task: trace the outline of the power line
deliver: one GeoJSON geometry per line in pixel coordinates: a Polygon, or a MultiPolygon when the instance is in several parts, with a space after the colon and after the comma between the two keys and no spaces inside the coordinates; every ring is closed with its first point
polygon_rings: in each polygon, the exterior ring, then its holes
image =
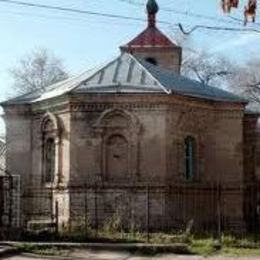
{"type": "MultiPolygon", "coordinates": [[[[18,1],[14,0],[0,0],[0,2],[8,4],[23,6],[30,7],[34,7],[38,8],[51,10],[58,11],[74,13],[81,14],[96,16],[110,18],[118,19],[129,20],[145,22],[147,20],[146,19],[134,17],[106,13],[96,12],[85,10],[70,8],[59,6],[55,6],[42,4],[38,4],[27,2],[18,1]]],[[[171,23],[164,21],[159,21],[161,23],[170,25],[169,24],[171,23]]]]}
{"type": "MultiPolygon", "coordinates": [[[[213,16],[199,14],[199,13],[185,11],[181,11],[176,9],[170,8],[160,7],[160,11],[161,10],[165,12],[173,13],[182,15],[192,17],[203,19],[225,23],[233,24],[237,24],[236,22],[228,20],[221,18],[217,18],[213,16]]],[[[136,6],[146,6],[143,3],[132,0],[118,0],[118,1],[130,4],[136,6]]]]}
{"type": "MultiPolygon", "coordinates": [[[[27,2],[12,0],[0,0],[0,2],[13,5],[16,5],[28,7],[45,9],[57,11],[81,14],[95,16],[110,18],[115,19],[129,20],[136,21],[146,22],[146,19],[134,17],[106,13],[96,12],[85,10],[70,8],[59,6],[46,5],[42,4],[38,4],[27,2]]],[[[188,35],[199,29],[223,31],[238,32],[253,32],[260,33],[260,31],[256,29],[252,28],[245,29],[228,27],[207,26],[203,25],[196,25],[192,27],[189,31],[185,30],[182,24],[173,24],[169,22],[160,20],[159,23],[171,26],[178,26],[182,33],[186,35],[188,35]]],[[[127,1],[125,0],[120,0],[123,1],[127,1]]]]}
{"type": "MultiPolygon", "coordinates": [[[[235,28],[225,27],[215,26],[197,25],[193,26],[190,30],[185,30],[182,24],[178,22],[178,27],[183,34],[188,35],[199,29],[211,30],[220,31],[242,32],[253,32],[260,33],[260,31],[257,29],[250,27],[252,28],[235,28]]],[[[205,19],[219,22],[223,22],[236,25],[243,23],[245,22],[239,18],[235,18],[231,16],[226,16],[229,18],[233,20],[233,21],[228,20],[214,17],[213,16],[203,15],[196,13],[192,12],[182,11],[170,8],[165,8],[161,7],[160,9],[163,11],[179,14],[187,16],[205,19]]],[[[126,3],[137,6],[146,6],[143,3],[132,0],[118,0],[118,1],[126,3]]],[[[255,23],[256,25],[260,25],[259,23],[255,23]]]]}
{"type": "MultiPolygon", "coordinates": [[[[34,18],[38,18],[46,20],[52,19],[66,22],[68,21],[89,22],[87,23],[91,22],[97,24],[108,24],[108,22],[107,21],[95,20],[96,21],[87,20],[87,17],[80,17],[64,16],[50,15],[36,14],[31,12],[27,12],[21,11],[22,12],[16,11],[5,11],[5,14],[8,14],[23,17],[29,19],[34,18]]],[[[116,26],[136,26],[136,24],[127,22],[120,23],[109,21],[109,24],[112,24],[111,23],[116,26]]],[[[165,25],[161,25],[166,28],[165,25]]],[[[1,20],[1,16],[0,18],[1,20]]],[[[1,69],[0,71],[1,73],[1,69]]]]}
{"type": "Polygon", "coordinates": [[[260,30],[259,30],[252,28],[240,28],[222,27],[214,26],[196,25],[191,28],[192,29],[187,30],[186,31],[181,23],[178,24],[178,25],[181,32],[186,35],[190,35],[191,34],[195,31],[199,29],[205,29],[219,31],[225,31],[242,32],[252,32],[259,33],[260,35],[260,30]]]}

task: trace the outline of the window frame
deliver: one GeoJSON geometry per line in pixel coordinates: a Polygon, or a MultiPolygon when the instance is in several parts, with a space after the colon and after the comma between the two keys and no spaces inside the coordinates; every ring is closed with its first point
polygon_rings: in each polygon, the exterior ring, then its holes
{"type": "Polygon", "coordinates": [[[196,138],[195,138],[192,136],[187,136],[184,141],[185,151],[185,180],[188,182],[192,182],[196,179],[197,173],[197,164],[196,160],[197,150],[196,138]]]}
{"type": "Polygon", "coordinates": [[[42,163],[41,169],[42,179],[42,183],[45,187],[49,188],[55,186],[53,185],[58,185],[59,182],[61,182],[60,169],[60,130],[58,122],[58,120],[54,114],[50,113],[46,113],[43,117],[41,124],[41,128],[42,148],[42,163]],[[52,161],[52,170],[51,177],[47,179],[47,167],[46,154],[47,144],[48,140],[52,140],[52,153],[54,157],[51,161],[52,161]]]}
{"type": "Polygon", "coordinates": [[[55,139],[52,137],[47,137],[44,143],[44,149],[43,154],[44,152],[44,158],[43,162],[44,166],[44,183],[54,183],[55,179],[55,173],[56,155],[56,150],[55,139]],[[51,145],[50,143],[51,140],[51,145]]]}

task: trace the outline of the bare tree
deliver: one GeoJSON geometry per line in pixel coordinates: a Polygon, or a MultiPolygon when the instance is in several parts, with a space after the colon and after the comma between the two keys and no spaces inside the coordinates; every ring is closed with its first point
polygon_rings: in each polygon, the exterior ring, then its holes
{"type": "Polygon", "coordinates": [[[206,85],[220,86],[224,85],[228,77],[233,73],[233,69],[229,61],[223,57],[213,56],[205,52],[188,52],[184,57],[182,67],[182,74],[190,78],[195,79],[206,85]]]}
{"type": "Polygon", "coordinates": [[[213,55],[205,51],[200,50],[194,47],[194,44],[191,37],[187,35],[184,35],[176,31],[172,37],[183,50],[182,69],[181,71],[182,75],[200,82],[207,85],[210,85],[219,87],[226,86],[226,82],[234,70],[232,64],[228,60],[228,59],[217,55],[213,55]]]}
{"type": "Polygon", "coordinates": [[[49,51],[45,49],[38,49],[27,55],[20,60],[17,66],[11,69],[10,72],[14,82],[14,88],[17,93],[22,94],[33,91],[38,89],[44,91],[48,86],[68,78],[68,73],[67,73],[61,60],[57,58],[49,51]]]}
{"type": "Polygon", "coordinates": [[[260,57],[256,57],[256,58],[250,60],[250,61],[243,65],[237,66],[236,71],[233,75],[229,80],[229,85],[231,89],[237,93],[246,97],[251,101],[251,106],[259,106],[260,104],[260,57]]]}

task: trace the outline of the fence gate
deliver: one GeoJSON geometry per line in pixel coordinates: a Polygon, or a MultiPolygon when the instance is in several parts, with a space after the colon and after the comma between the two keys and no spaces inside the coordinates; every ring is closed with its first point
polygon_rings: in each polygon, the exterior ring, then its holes
{"type": "Polygon", "coordinates": [[[8,239],[12,237],[17,234],[17,230],[19,229],[20,225],[20,180],[19,176],[0,176],[0,240],[8,239]]]}

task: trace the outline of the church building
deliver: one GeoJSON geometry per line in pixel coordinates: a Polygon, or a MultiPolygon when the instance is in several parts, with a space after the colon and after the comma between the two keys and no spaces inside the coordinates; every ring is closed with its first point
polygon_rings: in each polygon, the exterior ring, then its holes
{"type": "Polygon", "coordinates": [[[1,103],[5,113],[7,150],[6,155],[6,166],[9,172],[15,175],[20,175],[21,185],[21,226],[28,228],[36,223],[43,224],[57,222],[60,230],[78,226],[87,219],[90,225],[100,227],[115,214],[119,215],[124,228],[146,229],[149,210],[149,225],[152,230],[172,230],[184,228],[191,219],[194,223],[194,229],[202,231],[216,229],[219,211],[227,229],[248,230],[257,217],[257,207],[258,195],[255,188],[260,178],[259,130],[257,127],[258,115],[247,111],[247,100],[221,89],[205,85],[181,75],[182,48],[178,46],[159,30],[156,23],[156,16],[159,8],[155,0],[149,0],[147,4],[148,24],[144,31],[128,43],[120,47],[121,53],[118,57],[96,70],[87,72],[49,87],[45,92],[37,91],[1,103]]]}

